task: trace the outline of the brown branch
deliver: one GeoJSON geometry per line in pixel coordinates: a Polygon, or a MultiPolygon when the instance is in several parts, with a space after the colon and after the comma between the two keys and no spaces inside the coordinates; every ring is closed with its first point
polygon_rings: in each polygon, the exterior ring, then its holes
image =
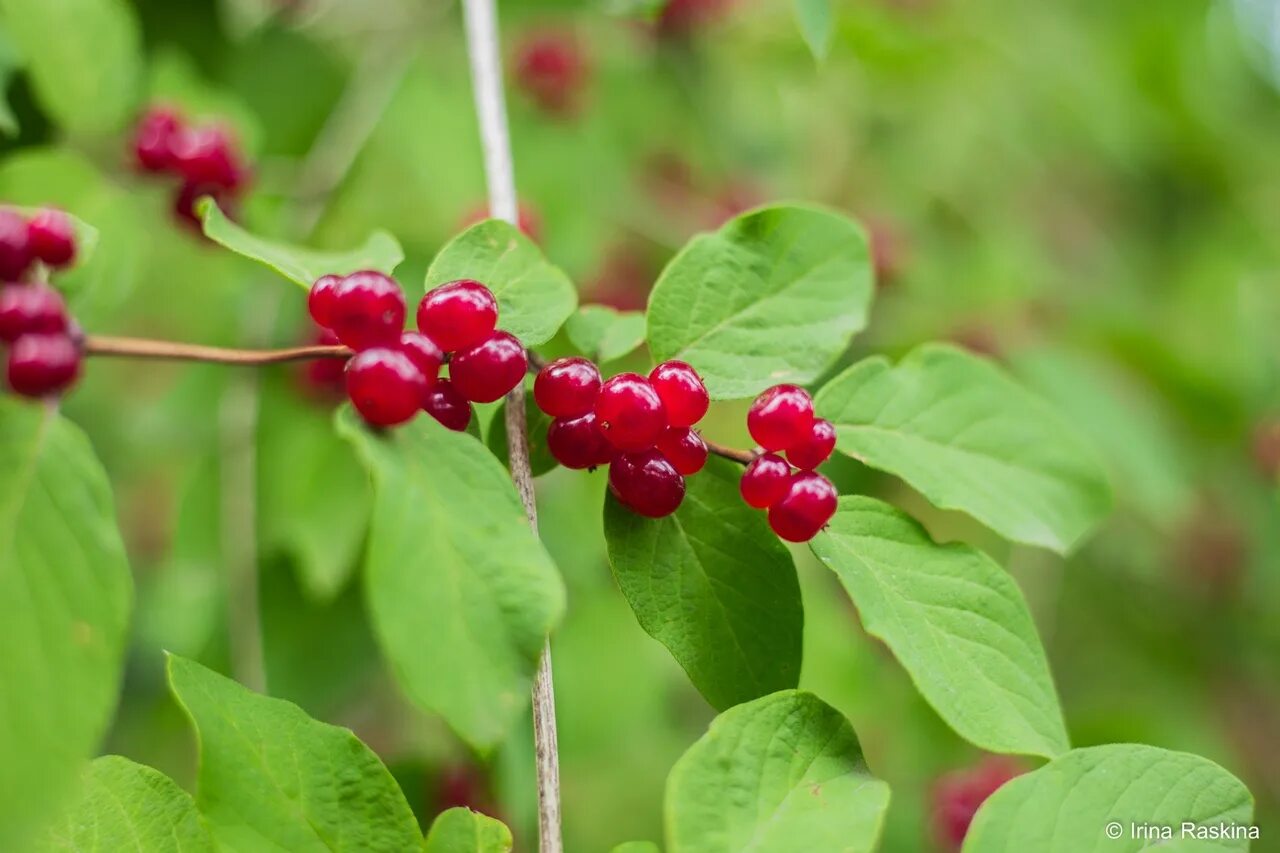
{"type": "Polygon", "coordinates": [[[84,353],[89,356],[205,362],[233,365],[256,366],[324,358],[348,358],[354,354],[348,347],[320,345],[268,350],[249,350],[224,348],[135,338],[89,335],[84,340],[84,353]]]}
{"type": "Polygon", "coordinates": [[[760,450],[744,450],[721,445],[708,439],[704,435],[703,439],[710,453],[747,466],[760,455],[760,450]]]}

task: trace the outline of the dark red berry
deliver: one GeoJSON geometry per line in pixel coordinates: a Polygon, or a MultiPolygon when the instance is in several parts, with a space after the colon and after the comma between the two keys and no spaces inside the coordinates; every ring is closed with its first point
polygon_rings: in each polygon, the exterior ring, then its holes
{"type": "Polygon", "coordinates": [[[427,391],[422,408],[437,421],[447,428],[459,432],[466,431],[472,416],[472,405],[455,391],[449,379],[443,378],[427,391]]]}
{"type": "Polygon", "coordinates": [[[237,156],[233,142],[225,129],[214,126],[181,129],[174,135],[172,146],[174,167],[183,177],[187,183],[231,190],[240,188],[246,179],[246,173],[237,156]]]}
{"type": "Polygon", "coordinates": [[[34,256],[30,245],[27,221],[18,211],[0,207],[0,282],[17,282],[25,275],[34,260],[34,256]]]}
{"type": "Polygon", "coordinates": [[[331,327],[343,343],[355,350],[394,345],[399,339],[404,327],[405,303],[401,289],[395,281],[381,272],[367,270],[353,273],[345,277],[336,288],[333,305],[330,312],[331,327]]]}
{"type": "MultiPolygon", "coordinates": [[[[304,362],[301,373],[302,385],[304,391],[322,400],[340,399],[345,389],[345,374],[346,360],[339,358],[315,358],[304,362]]],[[[330,329],[319,329],[313,336],[310,342],[316,345],[331,346],[340,343],[330,329]]]]}
{"type": "Polygon", "coordinates": [[[652,518],[660,518],[671,514],[678,508],[685,495],[685,480],[672,464],[656,450],[650,449],[640,452],[620,455],[610,465],[609,484],[610,490],[621,503],[640,515],[652,518]]]}
{"type": "Polygon", "coordinates": [[[563,116],[573,113],[581,103],[582,90],[587,78],[588,66],[582,49],[571,31],[549,31],[534,34],[520,45],[514,64],[516,80],[519,86],[539,108],[549,113],[563,116]]]}
{"type": "Polygon", "coordinates": [[[597,427],[595,413],[590,412],[575,418],[556,418],[548,428],[547,441],[548,450],[563,467],[574,469],[587,469],[609,464],[614,458],[617,452],[597,427]]]}
{"type": "Polygon", "coordinates": [[[82,355],[80,349],[68,334],[27,334],[15,341],[8,355],[7,374],[8,385],[15,393],[32,398],[44,397],[63,390],[70,386],[79,375],[82,355]]]}
{"type": "Polygon", "coordinates": [[[418,332],[406,331],[401,334],[399,347],[422,372],[429,385],[434,385],[438,378],[439,370],[444,361],[444,354],[438,346],[428,337],[418,332]]]}
{"type": "Polygon", "coordinates": [[[697,432],[688,427],[670,427],[660,437],[655,448],[669,460],[679,473],[686,476],[695,474],[704,467],[708,456],[708,446],[697,432]]]}
{"type": "Polygon", "coordinates": [[[347,365],[346,378],[348,395],[355,407],[367,422],[376,426],[391,426],[409,421],[422,406],[428,387],[425,377],[409,357],[397,349],[376,347],[367,349],[353,357],[347,365]]]}
{"type": "Polygon", "coordinates": [[[635,373],[623,373],[609,379],[603,384],[595,406],[595,413],[601,429],[613,445],[624,452],[636,452],[653,447],[667,426],[666,415],[661,400],[647,379],[635,373]]]}
{"type": "Polygon", "coordinates": [[[601,378],[598,368],[590,360],[579,357],[564,357],[549,363],[538,373],[534,385],[534,397],[539,408],[548,415],[558,418],[574,418],[592,411],[601,388],[601,378]]]}
{"type": "Polygon", "coordinates": [[[788,483],[786,494],[769,508],[768,519],[770,526],[779,537],[790,542],[804,542],[813,538],[826,524],[836,511],[838,498],[834,485],[822,475],[809,471],[794,474],[788,483]]]}
{"type": "Polygon", "coordinates": [[[770,453],[765,453],[753,460],[746,468],[740,481],[740,492],[744,500],[748,505],[758,509],[766,509],[782,498],[787,492],[792,472],[790,465],[780,456],[770,453]]]}
{"type": "Polygon", "coordinates": [[[418,329],[433,339],[447,352],[453,352],[478,345],[491,335],[496,327],[498,312],[497,300],[489,289],[479,282],[471,280],[457,280],[439,286],[428,292],[420,303],[417,312],[418,329]]]}
{"type": "Polygon", "coordinates": [[[236,219],[236,198],[225,189],[207,184],[197,184],[185,182],[180,187],[174,197],[171,210],[177,222],[197,234],[203,234],[203,224],[200,216],[196,209],[196,203],[201,197],[209,196],[214,200],[220,209],[228,218],[236,219]]]}
{"type": "Polygon", "coordinates": [[[791,464],[802,470],[811,470],[816,468],[830,457],[836,445],[836,433],[833,425],[825,419],[814,418],[808,437],[786,449],[786,457],[791,464]]]}
{"type": "Polygon", "coordinates": [[[62,333],[67,329],[68,321],[65,303],[60,293],[48,285],[41,283],[6,285],[0,289],[0,341],[12,342],[26,334],[51,334],[62,333]]]}
{"type": "Polygon", "coordinates": [[[657,365],[649,374],[649,380],[664,405],[670,425],[676,427],[692,426],[702,419],[709,407],[709,396],[704,384],[695,369],[684,361],[670,360],[657,365]]]}
{"type": "Polygon", "coordinates": [[[324,275],[317,279],[313,284],[308,294],[308,312],[315,323],[323,329],[332,329],[334,307],[337,300],[337,290],[342,281],[342,277],[337,275],[324,275]]]}
{"type": "Polygon", "coordinates": [[[39,260],[51,267],[62,267],[71,263],[75,256],[76,250],[75,231],[70,219],[64,212],[54,209],[45,209],[36,213],[28,223],[28,239],[31,252],[39,260]]]}
{"type": "Polygon", "coordinates": [[[132,143],[134,157],[139,169],[148,172],[164,172],[174,167],[174,141],[184,125],[182,118],[173,110],[162,107],[156,107],[149,110],[138,123],[132,143]]]}
{"type": "Polygon", "coordinates": [[[939,777],[935,782],[931,792],[932,815],[935,835],[945,851],[959,851],[977,810],[997,790],[1006,782],[1022,773],[1023,769],[1016,761],[1002,756],[992,756],[985,759],[976,767],[957,770],[939,777]]]}
{"type": "Polygon", "coordinates": [[[527,369],[527,355],[521,342],[508,332],[498,331],[479,344],[455,353],[450,362],[450,377],[457,392],[470,401],[483,403],[492,402],[502,397],[522,381],[527,369]]]}
{"type": "Polygon", "coordinates": [[[752,437],[761,447],[771,451],[782,451],[805,440],[811,431],[813,420],[813,401],[807,391],[794,385],[782,384],[768,389],[756,398],[749,410],[747,420],[748,429],[752,437]]]}

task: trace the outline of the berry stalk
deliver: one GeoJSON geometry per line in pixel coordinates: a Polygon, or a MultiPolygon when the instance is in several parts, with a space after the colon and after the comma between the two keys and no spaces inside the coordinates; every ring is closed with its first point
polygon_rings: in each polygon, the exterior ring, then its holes
{"type": "Polygon", "coordinates": [[[345,346],[314,345],[279,349],[235,349],[137,338],[91,335],[84,338],[83,349],[86,356],[205,362],[249,366],[260,366],[324,358],[349,358],[354,352],[345,346]]]}

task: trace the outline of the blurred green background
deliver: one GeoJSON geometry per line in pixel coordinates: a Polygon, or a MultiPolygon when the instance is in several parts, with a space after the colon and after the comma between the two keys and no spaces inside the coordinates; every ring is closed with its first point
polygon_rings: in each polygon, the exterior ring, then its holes
{"type": "MultiPolygon", "coordinates": [[[[737,0],[689,28],[654,28],[624,1],[501,0],[506,59],[514,70],[531,35],[549,35],[581,52],[573,105],[547,111],[513,70],[509,105],[519,190],[546,253],[578,282],[583,299],[639,309],[660,268],[690,235],[764,199],[813,199],[859,215],[873,236],[880,284],[871,325],[844,363],[879,350],[896,356],[922,340],[948,339],[992,356],[1067,412],[1108,458],[1119,507],[1102,531],[1069,560],[1006,543],[962,516],[937,512],[895,480],[841,459],[826,466],[842,491],[886,495],[919,517],[937,538],[972,540],[1010,568],[1027,594],[1048,651],[1075,746],[1132,740],[1207,755],[1241,777],[1257,797],[1262,850],[1280,848],[1280,4],[1266,0],[1126,0],[1019,3],[978,0],[853,0],[837,3],[829,56],[814,61],[786,0],[737,0]]],[[[139,589],[125,693],[106,749],[152,765],[191,787],[195,746],[163,683],[162,648],[235,672],[234,633],[252,602],[226,595],[228,571],[256,562],[269,690],[359,734],[393,769],[425,823],[444,806],[467,802],[503,816],[528,850],[534,805],[529,727],[493,756],[477,757],[399,696],[375,647],[354,578],[369,501],[361,470],[330,428],[331,402],[307,393],[293,369],[264,371],[260,382],[223,368],[95,362],[65,408],[87,430],[111,475],[139,589]]],[[[255,169],[242,220],[264,233],[343,248],[384,227],[406,245],[399,280],[415,295],[432,254],[484,206],[484,184],[458,7],[433,0],[124,0],[139,23],[145,57],[136,108],[158,101],[232,124],[255,169]]],[[[0,73],[13,122],[0,142],[0,200],[66,206],[102,231],[94,262],[68,279],[78,319],[91,331],[233,345],[297,342],[308,335],[303,291],[177,228],[169,211],[172,188],[129,171],[126,126],[96,133],[64,128],[45,113],[0,24],[0,73]]],[[[542,532],[570,587],[569,617],[554,639],[567,848],[592,852],[632,838],[661,838],[661,791],[669,767],[713,717],[666,651],[641,631],[608,572],[599,520],[604,475],[556,470],[539,479],[542,532]]],[[[850,716],[873,771],[893,786],[885,850],[933,850],[927,796],[936,776],[980,758],[930,711],[884,648],[864,634],[836,579],[796,548],[807,617],[803,684],[850,716]]],[[[719,405],[703,426],[714,439],[744,445],[743,406],[719,405]]]]}

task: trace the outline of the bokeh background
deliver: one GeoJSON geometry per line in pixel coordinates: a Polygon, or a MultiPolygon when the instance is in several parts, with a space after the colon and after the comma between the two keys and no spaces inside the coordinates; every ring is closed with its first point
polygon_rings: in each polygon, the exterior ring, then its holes
{"type": "MultiPolygon", "coordinates": [[[[1075,745],[1137,741],[1204,754],[1243,778],[1257,798],[1263,849],[1280,850],[1280,8],[1274,0],[1126,0],[1020,3],[985,0],[851,0],[834,3],[835,30],[824,62],[810,54],[787,0],[673,0],[674,9],[628,0],[501,0],[517,178],[529,230],[590,300],[636,310],[664,264],[689,236],[766,199],[813,199],[859,216],[873,238],[879,287],[871,324],[844,361],[944,338],[989,355],[1060,406],[1109,460],[1118,509],[1094,538],[1069,559],[1006,543],[962,516],[935,511],[898,481],[841,459],[826,466],[842,491],[889,496],[943,538],[975,542],[1008,567],[1026,592],[1047,648],[1075,745]]],[[[529,727],[492,756],[477,756],[399,696],[372,641],[356,574],[369,499],[362,471],[330,427],[333,404],[293,368],[264,371],[259,380],[219,368],[94,361],[65,408],[89,433],[111,476],[139,590],[131,657],[119,714],[105,749],[152,765],[191,787],[195,745],[163,682],[162,648],[232,673],[252,596],[233,581],[256,568],[269,691],[356,732],[385,758],[425,823],[442,808],[464,802],[502,816],[527,850],[534,807],[529,727]]],[[[121,0],[139,23],[144,61],[136,112],[160,102],[232,127],[255,172],[238,214],[255,231],[344,248],[385,227],[407,248],[398,279],[417,295],[428,261],[447,238],[484,213],[483,177],[458,6],[438,0],[121,0]]],[[[0,200],[66,206],[102,231],[94,264],[70,277],[77,316],[89,330],[218,344],[287,343],[308,339],[303,291],[195,237],[171,213],[173,188],[130,170],[127,125],[104,133],[69,132],[44,113],[0,21],[0,72],[10,120],[0,141],[0,200]]],[[[593,852],[632,838],[660,839],[662,787],[669,767],[713,717],[672,659],[640,629],[608,573],[599,518],[604,476],[555,470],[539,479],[542,531],[571,591],[568,618],[554,640],[568,849],[593,852]]],[[[885,850],[934,850],[930,793],[938,776],[981,760],[930,711],[884,648],[865,635],[835,579],[797,548],[807,618],[803,683],[851,717],[873,770],[893,786],[885,850]]],[[[745,446],[742,406],[719,405],[704,425],[709,436],[745,446]]]]}

